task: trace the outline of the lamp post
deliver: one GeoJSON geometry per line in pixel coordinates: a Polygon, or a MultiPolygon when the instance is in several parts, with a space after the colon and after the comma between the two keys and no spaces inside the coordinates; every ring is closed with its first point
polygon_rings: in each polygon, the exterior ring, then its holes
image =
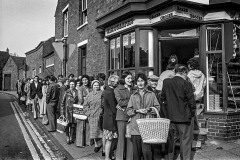
{"type": "Polygon", "coordinates": [[[66,77],[66,71],[67,57],[68,48],[67,47],[67,39],[65,36],[63,39],[63,76],[66,77]]]}

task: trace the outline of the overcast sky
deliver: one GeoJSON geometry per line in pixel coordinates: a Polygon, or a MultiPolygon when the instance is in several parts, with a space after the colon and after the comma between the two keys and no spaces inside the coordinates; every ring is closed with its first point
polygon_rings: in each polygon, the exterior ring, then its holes
{"type": "Polygon", "coordinates": [[[9,48],[10,53],[16,53],[20,56],[25,56],[25,53],[33,49],[42,41],[46,40],[51,37],[55,35],[55,22],[54,15],[57,3],[57,0],[0,0],[0,51],[6,51],[7,48],[9,48]]]}

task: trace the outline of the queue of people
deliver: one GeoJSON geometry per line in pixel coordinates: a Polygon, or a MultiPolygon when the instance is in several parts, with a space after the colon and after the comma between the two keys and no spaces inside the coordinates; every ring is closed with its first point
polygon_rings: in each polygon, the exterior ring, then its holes
{"type": "Polygon", "coordinates": [[[139,160],[142,158],[145,160],[153,160],[156,154],[160,154],[166,159],[174,159],[174,145],[177,140],[180,142],[180,158],[186,160],[191,159],[191,146],[193,139],[193,129],[198,130],[196,114],[196,102],[201,103],[206,83],[206,79],[203,73],[200,71],[197,59],[190,59],[188,62],[188,68],[179,64],[176,55],[172,55],[166,69],[158,78],[155,74],[147,77],[144,73],[139,73],[135,75],[128,71],[123,71],[121,77],[111,74],[106,81],[105,74],[101,73],[95,79],[91,79],[88,75],[83,75],[75,79],[73,73],[67,78],[60,75],[58,78],[51,76],[39,81],[39,77],[35,75],[34,79],[27,79],[23,88],[20,80],[16,85],[20,100],[24,90],[26,97],[26,105],[28,110],[33,112],[34,119],[41,117],[49,132],[57,131],[56,120],[63,115],[68,121],[68,125],[65,130],[66,134],[66,143],[69,145],[74,144],[78,147],[84,147],[87,145],[94,145],[94,152],[99,152],[102,147],[102,156],[105,156],[105,160],[115,159],[120,160],[139,160]],[[136,120],[148,117],[156,117],[156,111],[164,118],[170,119],[170,129],[167,143],[164,145],[155,145],[143,143],[136,120]],[[82,113],[88,119],[78,119],[73,116],[74,112],[74,104],[83,106],[82,113]],[[153,151],[157,147],[161,147],[161,153],[153,151]]]}

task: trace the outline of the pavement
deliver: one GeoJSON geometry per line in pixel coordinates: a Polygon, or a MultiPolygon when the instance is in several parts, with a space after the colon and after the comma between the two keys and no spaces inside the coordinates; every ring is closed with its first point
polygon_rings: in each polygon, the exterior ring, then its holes
{"type": "MultiPolygon", "coordinates": [[[[202,145],[201,149],[198,149],[192,152],[194,157],[194,160],[240,160],[240,138],[239,140],[231,141],[226,141],[208,140],[202,145]]],[[[75,144],[69,145],[66,144],[66,138],[65,134],[60,133],[56,132],[51,133],[46,130],[45,126],[41,124],[41,118],[36,121],[39,130],[44,133],[46,133],[42,135],[47,135],[51,138],[49,140],[52,144],[52,146],[56,148],[56,151],[58,151],[64,154],[65,159],[87,160],[104,160],[104,157],[101,156],[101,151],[100,149],[99,153],[94,153],[94,146],[87,146],[84,148],[79,148],[74,145],[75,144]]],[[[15,96],[17,95],[15,91],[1,91],[1,92],[15,96]]],[[[24,105],[20,106],[24,109],[25,109],[24,105]]],[[[30,114],[31,119],[34,121],[32,118],[32,114],[30,114]]],[[[180,157],[177,158],[180,160],[180,157]]]]}

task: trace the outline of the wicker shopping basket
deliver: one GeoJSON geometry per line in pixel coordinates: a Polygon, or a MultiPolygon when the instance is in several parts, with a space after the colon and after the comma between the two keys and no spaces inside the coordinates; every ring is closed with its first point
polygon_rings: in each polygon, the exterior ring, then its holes
{"type": "Polygon", "coordinates": [[[157,118],[152,118],[138,119],[136,120],[137,122],[141,137],[142,137],[143,143],[153,144],[157,144],[166,143],[167,141],[168,133],[169,131],[170,119],[160,118],[160,116],[157,109],[154,107],[149,107],[155,110],[157,114],[157,118]]]}

